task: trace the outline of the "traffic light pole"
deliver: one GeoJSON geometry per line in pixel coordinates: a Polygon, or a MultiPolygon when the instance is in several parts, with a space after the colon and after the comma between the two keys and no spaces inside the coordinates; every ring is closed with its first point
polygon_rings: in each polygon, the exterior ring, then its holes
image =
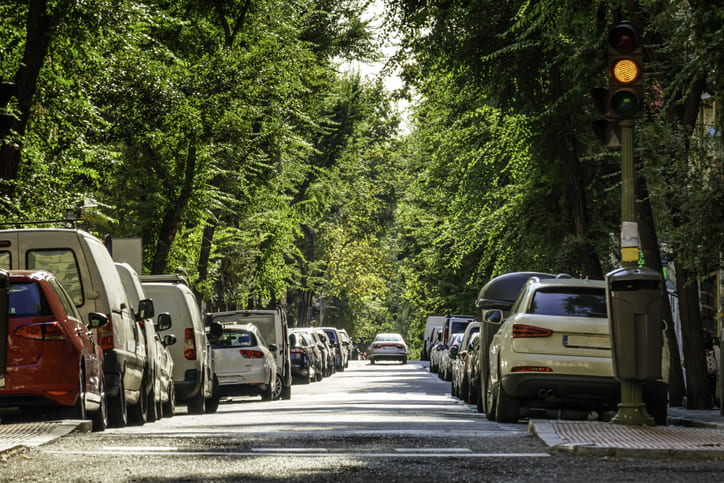
{"type": "MultiPolygon", "coordinates": [[[[628,255],[623,244],[623,239],[631,234],[624,233],[627,222],[636,224],[635,201],[635,181],[633,136],[635,122],[631,119],[620,120],[621,134],[621,160],[622,182],[621,202],[622,224],[621,232],[622,248],[622,262],[624,267],[636,267],[638,263],[638,248],[635,257],[628,255]]],[[[610,422],[615,424],[655,426],[655,421],[647,412],[643,399],[643,385],[637,381],[621,380],[621,402],[618,406],[618,411],[610,422]]]]}

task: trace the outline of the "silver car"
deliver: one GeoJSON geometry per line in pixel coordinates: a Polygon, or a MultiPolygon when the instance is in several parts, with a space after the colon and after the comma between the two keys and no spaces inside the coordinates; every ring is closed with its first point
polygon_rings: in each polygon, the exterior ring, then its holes
{"type": "Polygon", "coordinates": [[[376,361],[383,360],[398,360],[403,364],[407,364],[407,346],[402,336],[396,333],[383,333],[377,335],[372,343],[368,352],[368,358],[371,364],[375,364],[376,361]]]}

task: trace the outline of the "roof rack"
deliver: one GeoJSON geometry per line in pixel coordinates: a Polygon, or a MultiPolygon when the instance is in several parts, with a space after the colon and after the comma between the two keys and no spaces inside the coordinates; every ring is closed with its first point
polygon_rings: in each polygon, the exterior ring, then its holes
{"type": "Polygon", "coordinates": [[[158,275],[142,275],[139,277],[141,282],[164,283],[179,284],[183,284],[190,287],[188,280],[184,276],[176,274],[160,274],[158,275]]]}

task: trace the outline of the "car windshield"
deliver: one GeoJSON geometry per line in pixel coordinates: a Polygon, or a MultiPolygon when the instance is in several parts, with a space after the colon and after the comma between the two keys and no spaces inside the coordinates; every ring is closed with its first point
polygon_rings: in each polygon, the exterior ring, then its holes
{"type": "Polygon", "coordinates": [[[534,295],[528,313],[540,315],[605,318],[607,316],[606,309],[606,298],[604,288],[578,288],[574,287],[566,288],[557,287],[553,290],[538,290],[534,295]]]}
{"type": "Polygon", "coordinates": [[[468,321],[453,321],[451,324],[451,332],[453,333],[464,332],[467,326],[470,324],[471,320],[466,320],[468,321]]]}

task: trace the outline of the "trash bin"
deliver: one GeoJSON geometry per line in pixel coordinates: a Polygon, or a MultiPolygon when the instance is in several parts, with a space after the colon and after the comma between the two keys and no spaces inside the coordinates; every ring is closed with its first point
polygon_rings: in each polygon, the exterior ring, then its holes
{"type": "Polygon", "coordinates": [[[606,292],[614,374],[618,381],[643,381],[661,379],[663,333],[663,303],[664,291],[663,277],[657,271],[646,268],[628,268],[624,267],[610,272],[606,276],[606,292]]]}

